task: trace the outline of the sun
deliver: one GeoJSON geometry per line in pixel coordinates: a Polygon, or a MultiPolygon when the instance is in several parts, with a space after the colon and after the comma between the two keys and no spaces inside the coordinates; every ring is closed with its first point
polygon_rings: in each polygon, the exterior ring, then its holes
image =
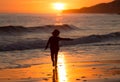
{"type": "Polygon", "coordinates": [[[64,3],[56,2],[57,3],[53,3],[53,5],[54,9],[59,10],[61,11],[65,9],[65,4],[64,3]]]}

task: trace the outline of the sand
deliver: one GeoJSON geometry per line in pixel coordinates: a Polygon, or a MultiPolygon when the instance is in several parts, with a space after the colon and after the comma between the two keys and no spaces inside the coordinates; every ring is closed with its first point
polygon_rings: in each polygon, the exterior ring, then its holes
{"type": "MultiPolygon", "coordinates": [[[[120,82],[120,60],[110,60],[94,61],[76,62],[68,62],[66,61],[68,59],[72,59],[72,56],[67,56],[67,57],[66,60],[65,59],[64,56],[59,56],[58,66],[57,68],[53,67],[52,66],[51,62],[47,64],[34,65],[27,67],[18,68],[14,68],[0,69],[0,82],[120,82]]],[[[74,59],[75,61],[75,58],[74,59]]]]}

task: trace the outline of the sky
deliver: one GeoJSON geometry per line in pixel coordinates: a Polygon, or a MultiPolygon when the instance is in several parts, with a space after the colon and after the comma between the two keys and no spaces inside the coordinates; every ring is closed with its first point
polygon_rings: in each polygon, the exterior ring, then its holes
{"type": "Polygon", "coordinates": [[[52,4],[56,2],[60,2],[65,4],[65,9],[78,9],[82,7],[87,7],[97,4],[101,3],[105,3],[113,1],[114,0],[0,0],[0,13],[55,13],[56,11],[53,7],[53,5],[52,4]]]}

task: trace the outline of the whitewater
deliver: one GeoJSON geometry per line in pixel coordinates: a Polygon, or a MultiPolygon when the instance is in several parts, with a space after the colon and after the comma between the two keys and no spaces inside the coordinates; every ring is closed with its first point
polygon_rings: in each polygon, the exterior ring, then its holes
{"type": "MultiPolygon", "coordinates": [[[[44,48],[48,39],[51,35],[51,32],[55,29],[59,29],[61,33],[59,37],[71,38],[75,40],[67,42],[66,41],[60,42],[60,46],[61,46],[60,52],[65,52],[69,54],[67,55],[74,55],[83,58],[81,61],[88,61],[109,60],[119,60],[120,58],[120,15],[112,14],[64,14],[59,16],[50,14],[38,15],[40,14],[0,14],[0,65],[1,63],[0,69],[15,68],[20,68],[29,67],[33,65],[46,64],[50,62],[46,61],[38,61],[37,58],[41,57],[42,58],[49,57],[49,50],[45,51],[44,52],[44,48]],[[29,59],[33,59],[33,61],[36,59],[36,61],[35,62],[30,62],[30,61],[23,63],[19,63],[29,59]],[[88,57],[88,60],[83,60],[84,58],[83,59],[84,55],[88,57]]],[[[72,62],[76,62],[74,61],[69,61],[72,62]]]]}

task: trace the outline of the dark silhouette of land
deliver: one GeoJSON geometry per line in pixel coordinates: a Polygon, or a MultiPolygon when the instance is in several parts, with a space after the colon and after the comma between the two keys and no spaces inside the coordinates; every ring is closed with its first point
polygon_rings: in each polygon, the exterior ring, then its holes
{"type": "Polygon", "coordinates": [[[103,3],[99,4],[89,7],[84,7],[80,9],[72,9],[63,11],[63,13],[102,13],[115,14],[120,14],[120,0],[114,0],[114,1],[107,3],[103,3]]]}

